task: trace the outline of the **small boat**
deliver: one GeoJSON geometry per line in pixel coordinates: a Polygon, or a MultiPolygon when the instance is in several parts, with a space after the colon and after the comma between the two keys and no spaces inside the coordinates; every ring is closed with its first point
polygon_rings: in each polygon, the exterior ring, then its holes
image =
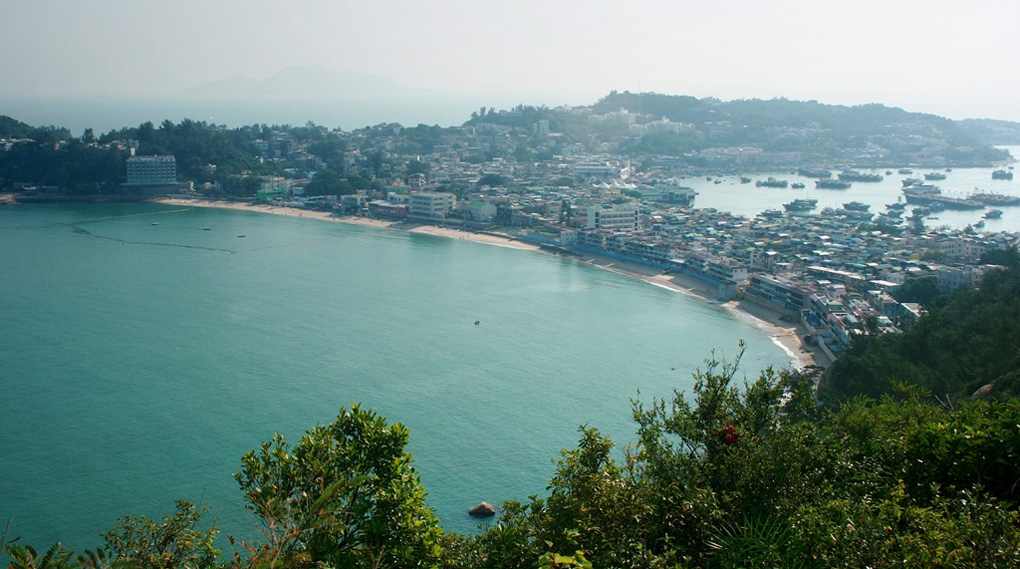
{"type": "Polygon", "coordinates": [[[1007,170],[1003,170],[994,170],[992,173],[992,179],[1012,180],[1013,176],[1013,173],[1007,170]]]}
{"type": "Polygon", "coordinates": [[[744,184],[745,183],[749,183],[751,182],[751,178],[742,176],[741,178],[740,176],[740,183],[744,184]]]}
{"type": "Polygon", "coordinates": [[[152,222],[151,225],[156,226],[160,225],[159,224],[159,222],[152,222]]]}
{"type": "Polygon", "coordinates": [[[803,183],[798,182],[796,183],[792,183],[790,187],[793,189],[801,189],[805,188],[805,184],[803,183]]]}
{"type": "Polygon", "coordinates": [[[247,236],[244,234],[240,234],[239,233],[238,238],[243,238],[247,236]]]}
{"type": "Polygon", "coordinates": [[[204,231],[208,231],[212,229],[211,227],[204,227],[203,229],[204,231]]]}
{"type": "Polygon", "coordinates": [[[909,174],[913,174],[913,170],[909,168],[902,168],[898,170],[899,175],[900,174],[909,175],[909,174]]]}
{"type": "Polygon", "coordinates": [[[924,174],[925,180],[945,180],[947,176],[941,172],[930,172],[924,174]]]}
{"type": "Polygon", "coordinates": [[[983,217],[986,219],[997,219],[1002,217],[1003,211],[998,209],[992,209],[985,213],[983,217]]]}

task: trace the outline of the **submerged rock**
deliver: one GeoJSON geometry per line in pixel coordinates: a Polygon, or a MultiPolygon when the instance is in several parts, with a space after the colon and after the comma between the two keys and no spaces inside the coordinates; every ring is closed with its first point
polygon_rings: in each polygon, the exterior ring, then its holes
{"type": "Polygon", "coordinates": [[[490,504],[486,502],[482,502],[471,509],[468,512],[469,515],[475,517],[487,517],[495,515],[495,508],[490,504]]]}

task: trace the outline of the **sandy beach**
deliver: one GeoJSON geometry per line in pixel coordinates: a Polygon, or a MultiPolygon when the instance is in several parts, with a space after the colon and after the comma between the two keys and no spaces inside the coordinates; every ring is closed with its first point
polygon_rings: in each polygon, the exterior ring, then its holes
{"type": "MultiPolygon", "coordinates": [[[[590,253],[579,253],[570,257],[582,262],[695,297],[729,311],[736,317],[766,333],[802,367],[813,365],[826,366],[831,363],[828,358],[819,348],[805,344],[803,340],[807,332],[802,324],[782,321],[779,312],[746,300],[738,300],[721,303],[717,300],[715,288],[693,276],[664,272],[660,269],[639,263],[625,261],[590,253]]],[[[336,216],[329,212],[307,210],[263,204],[253,204],[222,200],[171,198],[160,198],[153,202],[181,206],[210,207],[284,215],[418,233],[528,250],[541,250],[539,246],[504,235],[481,233],[409,222],[397,222],[354,216],[336,216]]]]}

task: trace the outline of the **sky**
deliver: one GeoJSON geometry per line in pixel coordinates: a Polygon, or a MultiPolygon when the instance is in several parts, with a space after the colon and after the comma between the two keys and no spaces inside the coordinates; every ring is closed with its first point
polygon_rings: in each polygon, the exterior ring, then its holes
{"type": "Polygon", "coordinates": [[[192,87],[236,77],[263,79],[291,66],[314,66],[380,75],[411,86],[459,96],[496,96],[536,105],[589,104],[613,90],[735,99],[780,97],[849,105],[877,103],[954,118],[992,118],[1020,121],[1020,3],[1015,0],[733,0],[727,1],[479,0],[241,0],[105,0],[99,3],[70,0],[0,0],[5,55],[0,58],[0,115],[4,98],[119,96],[171,96],[192,87]]]}

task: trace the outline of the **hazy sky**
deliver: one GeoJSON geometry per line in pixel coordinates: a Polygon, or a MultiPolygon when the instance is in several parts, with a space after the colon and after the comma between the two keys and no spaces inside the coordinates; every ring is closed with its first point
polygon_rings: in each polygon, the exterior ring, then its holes
{"type": "Polygon", "coordinates": [[[168,95],[203,84],[239,76],[261,79],[290,66],[320,65],[338,71],[356,71],[382,75],[412,86],[459,94],[521,94],[521,102],[547,105],[590,103],[614,89],[717,97],[722,99],[783,97],[837,104],[879,103],[956,118],[984,117],[1020,120],[1020,0],[829,0],[633,1],[377,0],[353,2],[345,0],[212,0],[106,0],[95,2],[44,0],[0,0],[0,20],[5,54],[0,59],[0,97],[103,95],[168,95]]]}

